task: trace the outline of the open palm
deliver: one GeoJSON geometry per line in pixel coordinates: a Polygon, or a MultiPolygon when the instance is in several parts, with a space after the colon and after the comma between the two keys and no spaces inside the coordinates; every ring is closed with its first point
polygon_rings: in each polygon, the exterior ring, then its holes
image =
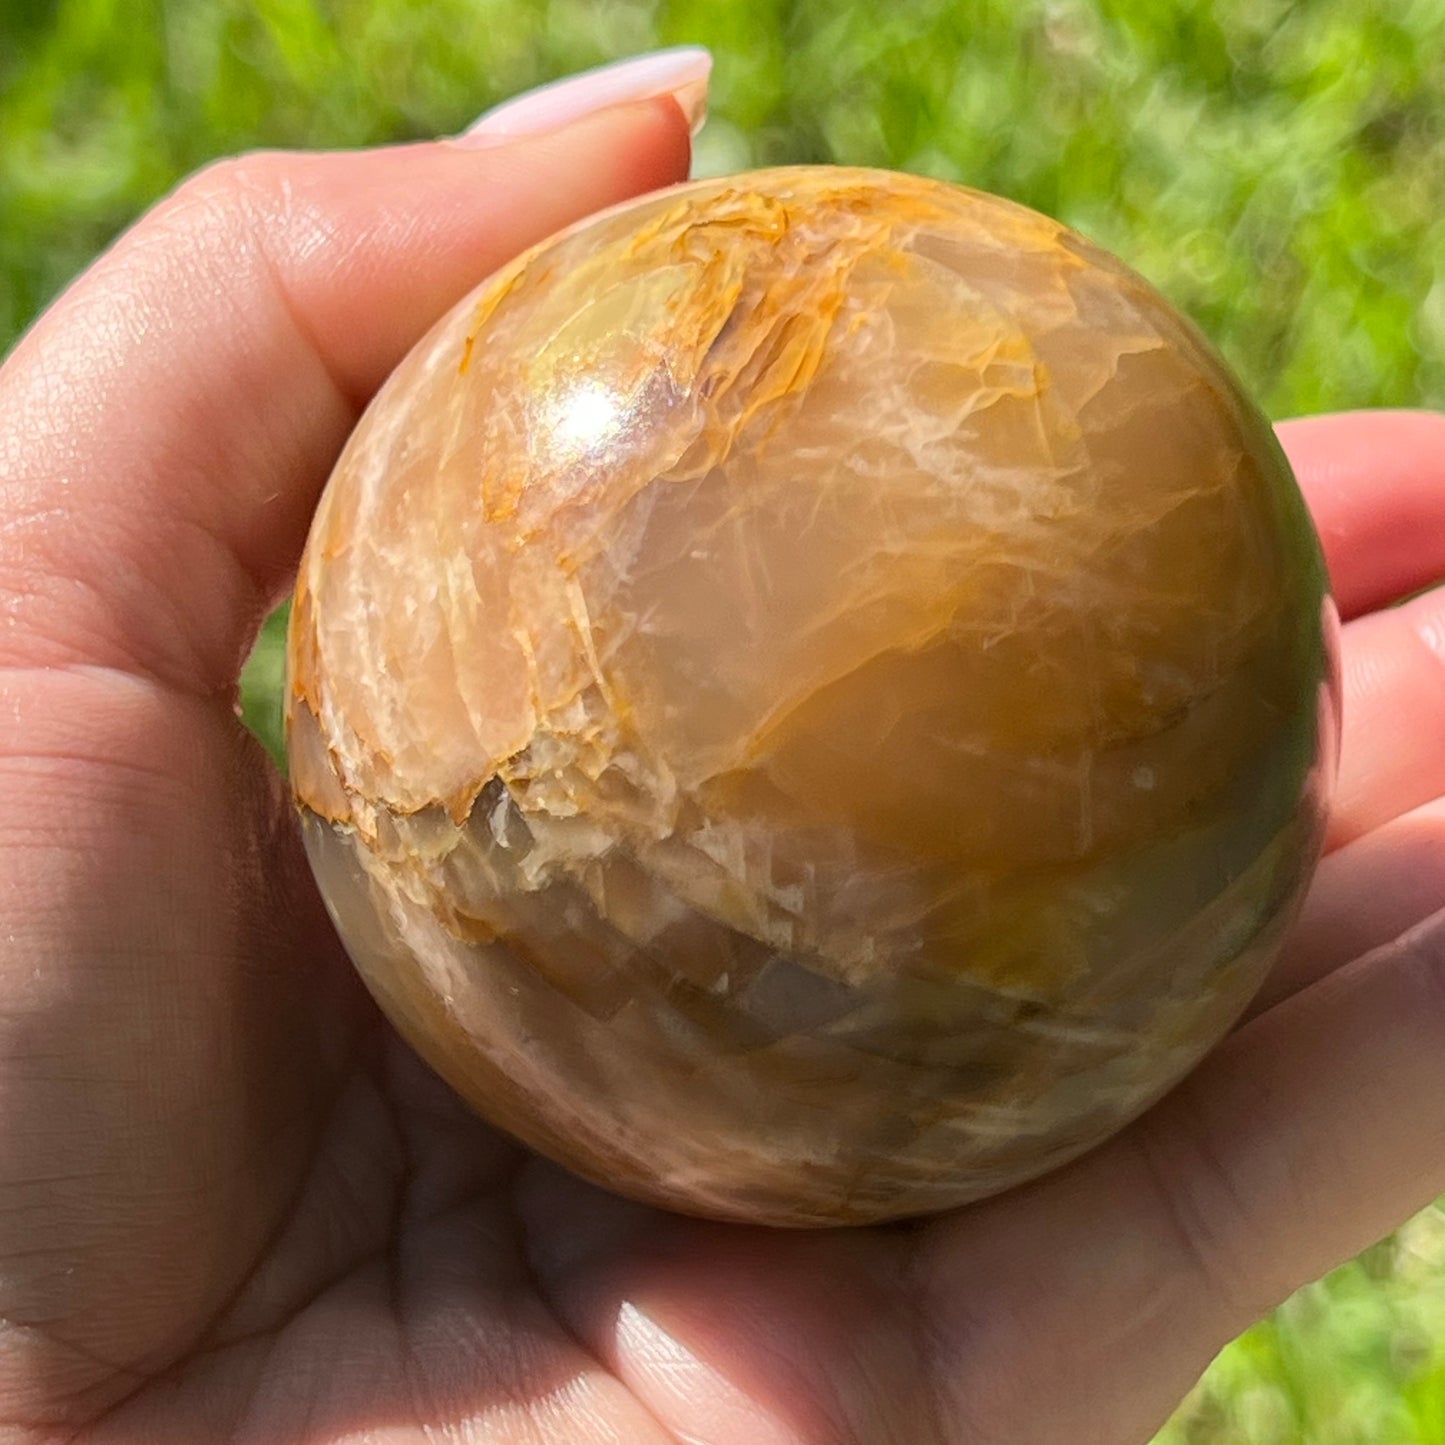
{"type": "Polygon", "coordinates": [[[404,1050],[355,983],[310,886],[280,783],[234,714],[235,681],[249,637],[293,568],[316,495],[359,408],[424,327],[502,259],[581,214],[685,175],[688,130],[675,105],[663,101],[605,111],[547,136],[479,149],[444,143],[347,156],[258,156],[208,171],[142,222],[41,321],[0,372],[0,1441],[476,1441],[861,1445],[1124,1445],[1147,1438],[1225,1341],[1296,1287],[1375,1239],[1445,1188],[1445,603],[1436,595],[1388,606],[1445,575],[1445,420],[1414,414],[1357,415],[1296,424],[1283,432],[1314,505],[1347,624],[1344,762],[1332,851],[1285,959],[1250,1017],[1176,1093],[1124,1135],[1064,1171],[1006,1197],[916,1226],[809,1234],[742,1229],[666,1216],[600,1193],[526,1153],[473,1118],[404,1050]]]}

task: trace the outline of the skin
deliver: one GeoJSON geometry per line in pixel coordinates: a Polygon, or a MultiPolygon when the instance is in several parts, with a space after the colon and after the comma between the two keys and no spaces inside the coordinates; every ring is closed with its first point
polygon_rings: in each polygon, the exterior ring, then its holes
{"type": "Polygon", "coordinates": [[[627,1445],[983,1445],[1122,1445],[1147,1439],[1226,1341],[1275,1304],[1445,1191],[1445,593],[1390,605],[1445,577],[1445,419],[1411,412],[1330,416],[1281,428],[1319,524],[1346,626],[1343,768],[1329,858],[1281,965],[1249,1017],[1184,1085],[1128,1132],[1065,1171],[1002,1198],[910,1228],[806,1234],[725,1227],[658,1215],[575,1182],[470,1118],[394,1038],[354,980],[312,891],[281,784],[235,716],[236,674],[259,619],[286,585],[320,486],[359,408],[427,323],[504,258],[577,216],[686,174],[687,128],[670,101],[608,111],[548,136],[470,150],[447,142],[356,155],[254,156],[207,171],[141,221],[52,308],[0,369],[0,1442],[623,1442],[627,1445]]]}

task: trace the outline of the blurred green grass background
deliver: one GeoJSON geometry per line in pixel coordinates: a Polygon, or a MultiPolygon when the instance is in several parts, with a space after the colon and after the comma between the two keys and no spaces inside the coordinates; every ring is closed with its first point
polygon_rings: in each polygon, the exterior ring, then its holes
{"type": "MultiPolygon", "coordinates": [[[[1125,257],[1203,325],[1273,417],[1361,405],[1445,405],[1445,0],[1218,0],[1208,3],[1089,0],[168,0],[0,0],[0,350],[112,235],[181,176],[219,154],[261,146],[351,146],[455,131],[498,98],[560,74],[664,43],[706,42],[717,56],[712,119],[698,147],[700,174],[771,163],[825,161],[892,166],[963,181],[1016,198],[1074,225],[1125,257]]],[[[1438,1206],[1289,1302],[1227,1349],[1159,1438],[1158,1445],[1445,1445],[1445,1210],[1438,1206]]],[[[270,623],[244,680],[248,719],[276,745],[280,629],[270,623]]]]}

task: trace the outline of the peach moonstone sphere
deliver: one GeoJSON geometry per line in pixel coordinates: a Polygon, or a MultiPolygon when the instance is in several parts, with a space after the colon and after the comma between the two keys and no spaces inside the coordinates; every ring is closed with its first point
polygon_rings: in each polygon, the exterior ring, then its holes
{"type": "Polygon", "coordinates": [[[1062,226],[1003,200],[900,174],[804,167],[691,184],[597,216],[517,260],[456,307],[404,360],[358,426],[322,499],[297,584],[289,646],[289,759],[310,856],[344,943],[399,1031],[484,1117],[587,1178],[663,1206],[720,1218],[795,1225],[865,1222],[940,1210],[1014,1185],[1095,1145],[1146,1107],[1224,1033],[1261,981],[1315,863],[1333,758],[1335,669],[1322,564],[1302,500],[1270,429],[1201,337],[1135,274],[1062,226]]]}

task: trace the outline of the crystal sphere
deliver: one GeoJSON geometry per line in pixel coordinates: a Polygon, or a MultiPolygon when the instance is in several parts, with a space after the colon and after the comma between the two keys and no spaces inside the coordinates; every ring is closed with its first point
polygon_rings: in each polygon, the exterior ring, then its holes
{"type": "Polygon", "coordinates": [[[1127,267],[1055,222],[994,197],[902,175],[820,166],[692,183],[596,216],[519,258],[458,305],[403,361],[357,427],[320,502],[293,601],[287,695],[291,775],[313,869],[358,970],[404,1037],[478,1112],[538,1151],[617,1191],[696,1215],[778,1224],[861,1223],[944,1209],[1012,1186],[1092,1147],[1146,1108],[1230,1028],[1269,967],[1317,859],[1335,752],[1337,689],[1331,610],[1315,534],[1273,432],[1202,337],[1127,267]]]}

